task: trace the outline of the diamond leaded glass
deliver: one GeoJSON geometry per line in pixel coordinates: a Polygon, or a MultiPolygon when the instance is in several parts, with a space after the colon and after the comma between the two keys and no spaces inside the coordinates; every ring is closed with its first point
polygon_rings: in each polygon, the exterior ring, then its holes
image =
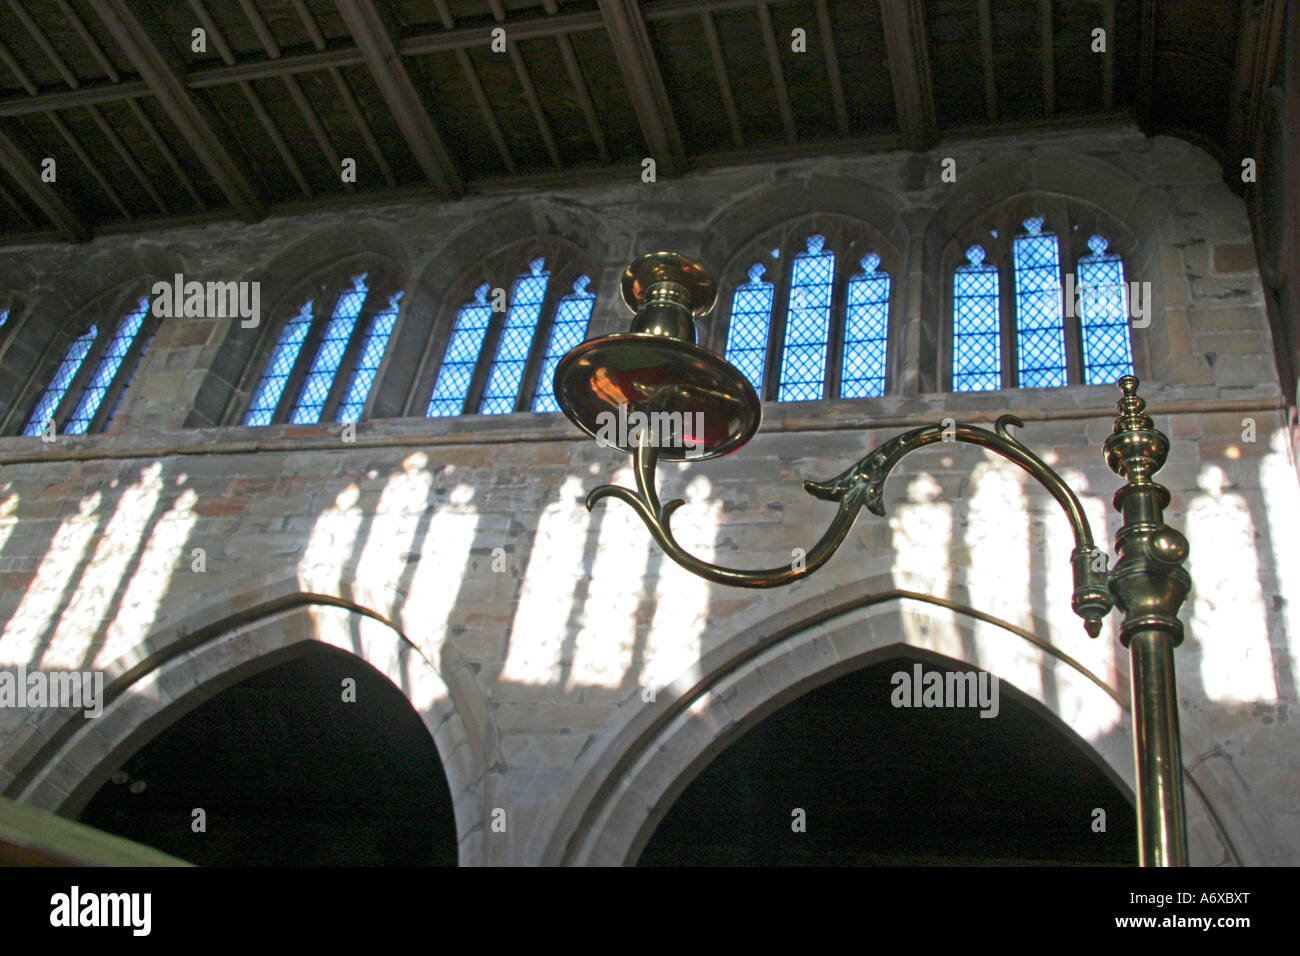
{"type": "Polygon", "coordinates": [[[105,424],[114,420],[121,406],[122,401],[129,390],[139,369],[155,338],[155,334],[150,334],[137,352],[129,371],[122,386],[118,391],[113,406],[105,420],[105,424]]]}
{"type": "Polygon", "coordinates": [[[549,276],[543,259],[539,258],[529,262],[530,273],[518,277],[515,281],[509,309],[478,410],[482,414],[504,414],[513,412],[543,304],[549,276]]]}
{"type": "Polygon", "coordinates": [[[318,422],[339,367],[346,351],[368,291],[364,274],[353,280],[354,288],[341,294],[336,303],[333,314],[326,328],[289,420],[294,424],[309,424],[318,422]]]}
{"type": "Polygon", "coordinates": [[[559,412],[560,408],[553,392],[553,381],[555,370],[564,354],[584,340],[595,300],[595,295],[587,290],[590,280],[586,275],[577,278],[573,285],[573,292],[562,298],[558,304],[546,353],[534,392],[532,411],[540,413],[547,412],[559,412]]]}
{"type": "Polygon", "coordinates": [[[1126,285],[1122,259],[1118,254],[1107,252],[1108,240],[1098,235],[1089,240],[1090,254],[1080,258],[1077,265],[1085,379],[1085,384],[1114,384],[1120,377],[1133,374],[1132,356],[1126,285]]]}
{"type": "Polygon", "coordinates": [[[403,293],[399,292],[392,296],[387,306],[373,317],[359,355],[346,393],[337,413],[337,421],[341,423],[358,422],[382,360],[397,317],[403,293]]]}
{"type": "Polygon", "coordinates": [[[1062,387],[1067,384],[1067,374],[1063,311],[1060,285],[1058,243],[1055,234],[1042,232],[1042,218],[1030,218],[1023,223],[1027,233],[1013,240],[1013,254],[1016,301],[1018,382],[1021,388],[1062,387]]]}
{"type": "Polygon", "coordinates": [[[148,312],[149,302],[147,298],[142,298],[135,308],[122,319],[113,337],[108,343],[65,426],[67,434],[82,434],[88,429],[101,403],[138,333],[148,312]]]}
{"type": "Polygon", "coordinates": [[[745,376],[758,393],[762,394],[764,369],[767,351],[774,291],[773,284],[763,280],[765,269],[761,264],[754,264],[748,271],[749,281],[738,286],[734,294],[729,322],[725,358],[745,376]]]}
{"type": "Polygon", "coordinates": [[[489,287],[485,282],[475,290],[473,301],[460,309],[453,331],[426,413],[427,417],[442,417],[459,415],[463,411],[473,374],[492,315],[492,309],[487,300],[489,287]]]}
{"type": "Polygon", "coordinates": [[[954,279],[953,391],[995,390],[1001,388],[1000,335],[1000,312],[998,294],[998,271],[995,266],[984,264],[985,253],[982,247],[976,245],[967,250],[968,264],[955,269],[954,279]]]}
{"type": "Polygon", "coordinates": [[[309,300],[302,307],[299,313],[288,322],[282,330],[274,351],[264,371],[244,421],[245,426],[264,426],[269,425],[313,320],[313,302],[309,300]]]}
{"type": "Polygon", "coordinates": [[[97,336],[97,328],[92,325],[87,332],[73,341],[56,369],[51,381],[37,403],[22,433],[27,436],[38,436],[45,429],[61,402],[67,389],[75,377],[91,348],[97,336]]]}
{"type": "Polygon", "coordinates": [[[823,250],[825,238],[817,234],[807,239],[806,251],[795,256],[792,262],[791,287],[777,400],[782,401],[803,401],[822,399],[824,386],[835,256],[823,250]]]}
{"type": "Polygon", "coordinates": [[[889,274],[876,271],[880,260],[873,252],[861,260],[863,273],[850,279],[848,284],[843,357],[841,372],[841,397],[850,398],[883,396],[885,386],[885,365],[890,283],[889,274]]]}

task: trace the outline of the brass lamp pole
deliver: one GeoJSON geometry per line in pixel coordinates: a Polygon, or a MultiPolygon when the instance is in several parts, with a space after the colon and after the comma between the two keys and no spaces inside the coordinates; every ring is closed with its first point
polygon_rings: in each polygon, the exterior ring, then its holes
{"type": "Polygon", "coordinates": [[[1183,563],[1189,550],[1185,537],[1162,522],[1170,493],[1151,479],[1167,457],[1168,441],[1144,412],[1135,376],[1122,377],[1114,431],[1104,445],[1108,466],[1127,481],[1113,499],[1124,520],[1115,542],[1119,560],[1108,573],[1106,555],[1097,548],[1079,499],[1062,478],[1007,430],[1024,423],[1013,415],[1000,416],[993,431],[968,424],[922,426],[888,440],[836,477],[824,482],[804,481],[807,493],[839,505],[831,524],[801,562],[770,569],[740,570],[707,563],[686,552],[674,539],[669,520],[683,500],[659,501],[655,479],[658,460],[705,460],[735,451],[753,436],[761,422],[761,404],[753,387],[733,365],[696,343],[694,317],[709,313],[717,297],[717,285],[702,265],[677,254],[662,252],[640,257],[624,272],[622,298],[636,314],[630,332],[585,341],[566,354],[555,370],[554,391],[561,408],[579,428],[633,456],[636,490],[605,484],[587,494],[587,508],[606,496],[626,501],[644,521],[654,539],[668,556],[701,578],[731,586],[761,588],[787,585],[822,568],[843,542],[862,507],[883,516],[882,486],[892,469],[910,452],[947,439],[982,446],[1017,464],[1044,486],[1065,512],[1076,541],[1071,557],[1074,580],[1072,607],[1094,638],[1114,603],[1124,614],[1119,640],[1130,651],[1140,863],[1145,866],[1187,865],[1187,845],[1173,648],[1184,638],[1177,613],[1191,585],[1183,563]],[[664,442],[662,431],[645,423],[676,425],[676,440],[664,442]],[[638,426],[611,437],[610,422],[639,422],[638,426]]]}

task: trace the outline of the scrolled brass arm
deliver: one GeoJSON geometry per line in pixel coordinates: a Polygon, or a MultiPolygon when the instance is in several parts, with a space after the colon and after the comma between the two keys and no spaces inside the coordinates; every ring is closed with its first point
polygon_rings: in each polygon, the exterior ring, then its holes
{"type": "Polygon", "coordinates": [[[742,587],[763,588],[782,586],[813,573],[825,564],[843,542],[863,505],[878,516],[884,516],[883,484],[894,467],[911,452],[938,442],[962,442],[987,448],[1022,467],[1046,489],[1064,510],[1076,540],[1071,560],[1075,584],[1073,606],[1091,637],[1100,633],[1100,621],[1111,608],[1105,557],[1095,546],[1090,526],[1078,499],[1062,478],[1007,430],[1009,426],[1023,427],[1023,421],[1012,415],[1000,416],[993,431],[965,423],[923,426],[891,438],[837,476],[824,482],[804,481],[805,490],[818,499],[837,503],[838,510],[830,525],[801,561],[769,569],[734,569],[706,562],[690,554],[675,540],[670,525],[672,514],[685,503],[681,498],[660,503],[654,483],[659,451],[643,435],[633,459],[637,490],[606,484],[591,491],[585,500],[589,510],[602,498],[615,497],[628,503],[637,512],[664,553],[691,572],[713,582],[742,587]]]}

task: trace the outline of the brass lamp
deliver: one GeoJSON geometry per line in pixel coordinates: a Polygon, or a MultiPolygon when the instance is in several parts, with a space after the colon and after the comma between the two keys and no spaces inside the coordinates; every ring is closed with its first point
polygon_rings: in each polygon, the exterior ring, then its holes
{"type": "Polygon", "coordinates": [[[554,393],[565,414],[583,431],[633,456],[636,489],[604,484],[587,494],[587,508],[609,496],[633,506],[665,554],[700,577],[730,586],[765,588],[789,584],[822,568],[843,542],[862,507],[883,516],[883,484],[891,471],[908,453],[943,440],[983,446],[1020,466],[1044,487],[1063,509],[1074,533],[1072,606],[1093,638],[1114,604],[1125,614],[1119,639],[1130,650],[1140,862],[1144,865],[1187,865],[1186,832],[1173,650],[1184,638],[1177,614],[1191,585],[1183,565],[1188,549],[1185,537],[1162,522],[1170,494],[1150,478],[1164,464],[1169,442],[1144,413],[1136,377],[1123,377],[1114,432],[1105,443],[1106,462],[1127,481],[1113,499],[1125,522],[1115,538],[1120,562],[1108,572],[1106,555],[1095,546],[1088,520],[1076,495],[1061,477],[1007,430],[1024,424],[1012,414],[999,417],[992,431],[968,424],[922,426],[889,439],[831,480],[803,482],[808,494],[839,505],[829,527],[802,560],[777,568],[742,570],[707,563],[686,552],[674,539],[669,521],[683,500],[659,501],[655,478],[658,460],[709,459],[736,451],[754,435],[761,422],[761,403],[752,385],[734,366],[696,343],[694,317],[707,314],[716,303],[717,285],[703,265],[675,253],[659,252],[637,258],[626,270],[621,283],[623,300],[636,314],[630,332],[587,340],[566,354],[555,369],[554,393]],[[645,426],[611,436],[607,423],[637,416],[644,422],[659,416],[691,424],[665,443],[661,432],[645,426]]]}

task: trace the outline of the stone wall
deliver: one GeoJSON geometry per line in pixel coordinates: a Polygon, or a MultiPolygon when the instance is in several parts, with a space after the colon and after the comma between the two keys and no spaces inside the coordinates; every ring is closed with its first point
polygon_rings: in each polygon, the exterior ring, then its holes
{"type": "MultiPolygon", "coordinates": [[[[1188,532],[1195,589],[1184,610],[1188,639],[1177,652],[1194,862],[1300,863],[1300,750],[1288,725],[1296,693],[1300,552],[1293,530],[1300,499],[1246,211],[1207,154],[1180,140],[1112,129],[958,143],[929,154],[826,158],[539,194],[484,196],[445,206],[416,203],[98,239],[89,245],[0,252],[0,291],[17,303],[11,324],[51,338],[62,320],[107,290],[172,276],[260,280],[268,304],[302,276],[342,257],[374,253],[393,265],[407,294],[368,417],[345,442],[338,426],[197,427],[240,399],[233,362],[253,347],[236,320],[166,319],[107,435],[0,439],[0,666],[106,670],[113,699],[102,719],[0,709],[0,792],[73,815],[120,762],[169,719],[257,668],[271,651],[320,640],[359,654],[404,689],[431,728],[449,772],[465,864],[630,861],[684,782],[722,745],[799,693],[902,645],[990,670],[1075,734],[1112,776],[1132,789],[1127,660],[1111,623],[1092,641],[1069,609],[1069,526],[1051,499],[1013,466],[968,446],[940,446],[907,459],[886,486],[886,518],[863,515],[840,553],[818,574],[783,590],[749,591],[706,584],[665,559],[626,505],[608,500],[587,513],[582,496],[600,482],[632,483],[626,459],[582,436],[560,415],[400,417],[414,354],[446,335],[448,289],[478,260],[529,234],[565,239],[597,266],[592,336],[627,328],[616,280],[633,256],[660,247],[702,257],[728,283],[749,240],[787,219],[831,213],[861,220],[894,248],[890,389],[884,398],[766,406],[763,429],[745,449],[717,461],[663,468],[661,494],[688,500],[674,520],[683,544],[701,557],[736,567],[775,567],[811,544],[834,510],[800,490],[803,477],[828,478],[898,430],[948,417],[986,423],[1009,410],[1027,422],[1021,436],[1078,489],[1098,537],[1109,541],[1118,524],[1108,501],[1118,483],[1100,455],[1118,393],[1111,385],[956,395],[935,391],[946,255],[1000,210],[1066,202],[1110,225],[1132,279],[1152,283],[1153,321],[1133,336],[1142,393],[1174,446],[1161,478],[1175,496],[1167,520],[1188,532]],[[956,159],[957,182],[940,180],[942,158],[956,159]],[[493,809],[505,809],[505,833],[489,827],[493,809]]],[[[702,321],[701,338],[717,348],[723,334],[716,316],[702,321]]]]}

